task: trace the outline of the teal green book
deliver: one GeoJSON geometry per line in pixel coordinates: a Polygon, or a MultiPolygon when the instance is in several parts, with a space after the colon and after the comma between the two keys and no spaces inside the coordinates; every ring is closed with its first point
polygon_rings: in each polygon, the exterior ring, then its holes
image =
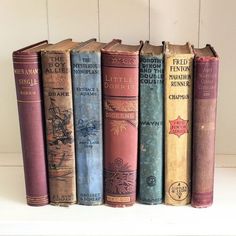
{"type": "Polygon", "coordinates": [[[164,114],[163,107],[163,85],[164,81],[163,76],[164,72],[163,59],[163,46],[155,46],[146,41],[140,53],[140,108],[139,131],[139,183],[138,198],[141,203],[148,204],[160,204],[163,200],[163,138],[164,140],[163,125],[164,114]]]}
{"type": "Polygon", "coordinates": [[[96,40],[90,40],[89,43],[84,43],[84,45],[72,50],[71,54],[72,68],[73,91],[74,105],[75,129],[76,158],[77,176],[77,195],[78,203],[84,205],[98,205],[103,203],[103,141],[102,118],[102,101],[101,66],[101,48],[106,45],[103,43],[96,42],[96,40]]]}

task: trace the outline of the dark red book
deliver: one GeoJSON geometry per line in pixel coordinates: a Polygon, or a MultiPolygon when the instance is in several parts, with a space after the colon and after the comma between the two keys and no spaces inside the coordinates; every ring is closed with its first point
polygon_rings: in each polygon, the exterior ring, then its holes
{"type": "Polygon", "coordinates": [[[40,50],[48,46],[47,41],[43,41],[14,52],[13,53],[13,62],[15,79],[17,98],[19,118],[21,137],[23,159],[26,191],[27,204],[34,206],[39,206],[48,204],[48,198],[47,177],[46,173],[45,150],[43,116],[41,87],[42,85],[41,71],[40,50]]]}
{"type": "Polygon", "coordinates": [[[192,184],[192,198],[191,205],[194,207],[209,207],[213,202],[214,169],[215,157],[215,142],[216,120],[217,97],[218,77],[219,58],[214,49],[210,45],[206,45],[206,47],[201,49],[194,49],[195,56],[194,63],[194,84],[193,107],[193,141],[192,184]]]}
{"type": "Polygon", "coordinates": [[[137,150],[138,132],[137,128],[138,124],[138,97],[139,63],[139,54],[142,44],[134,46],[121,44],[121,40],[114,40],[102,49],[102,69],[103,91],[103,106],[104,128],[104,153],[105,197],[105,204],[115,207],[121,207],[133,205],[136,199],[136,184],[137,162],[137,150]]]}

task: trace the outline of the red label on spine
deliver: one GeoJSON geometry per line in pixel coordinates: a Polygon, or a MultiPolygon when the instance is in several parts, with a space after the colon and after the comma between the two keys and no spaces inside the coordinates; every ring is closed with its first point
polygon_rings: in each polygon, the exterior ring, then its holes
{"type": "Polygon", "coordinates": [[[187,133],[189,133],[189,120],[185,120],[183,119],[179,116],[176,118],[178,119],[172,120],[169,121],[170,125],[170,130],[169,134],[173,134],[179,137],[184,134],[187,133]]]}

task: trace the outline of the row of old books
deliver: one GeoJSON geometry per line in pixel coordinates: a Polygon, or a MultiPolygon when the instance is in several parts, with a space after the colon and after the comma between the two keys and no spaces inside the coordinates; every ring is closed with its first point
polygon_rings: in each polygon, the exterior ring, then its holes
{"type": "Polygon", "coordinates": [[[219,59],[214,49],[209,45],[201,49],[196,49],[188,43],[184,45],[174,45],[164,41],[162,46],[151,45],[148,41],[137,45],[125,45],[119,40],[113,40],[107,44],[98,42],[93,39],[78,44],[69,39],[51,45],[44,41],[13,52],[13,59],[17,96],[25,176],[27,203],[34,206],[44,205],[50,203],[56,205],[67,205],[75,203],[86,205],[98,205],[104,202],[108,205],[118,207],[133,205],[136,199],[145,204],[156,204],[164,202],[173,205],[184,205],[190,203],[195,207],[206,207],[212,204],[213,198],[215,127],[219,59]]]}

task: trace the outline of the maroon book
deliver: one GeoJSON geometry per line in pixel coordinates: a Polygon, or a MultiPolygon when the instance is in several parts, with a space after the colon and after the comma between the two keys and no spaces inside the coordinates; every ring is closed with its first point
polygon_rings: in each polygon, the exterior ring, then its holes
{"type": "Polygon", "coordinates": [[[42,100],[41,87],[42,85],[40,55],[40,50],[48,45],[46,40],[14,52],[13,53],[13,63],[15,79],[17,98],[19,118],[21,136],[21,140],[23,159],[26,191],[27,205],[39,206],[48,204],[48,197],[47,178],[46,171],[45,150],[44,133],[42,107],[42,100]]]}
{"type": "Polygon", "coordinates": [[[206,47],[201,49],[194,49],[195,55],[194,85],[193,108],[193,161],[192,172],[193,176],[192,181],[192,197],[191,206],[201,208],[210,206],[213,201],[214,170],[215,156],[215,140],[216,118],[217,98],[218,76],[219,59],[215,51],[210,45],[206,45],[206,47]]]}
{"type": "Polygon", "coordinates": [[[142,44],[134,46],[121,44],[121,40],[114,40],[102,49],[102,69],[103,93],[104,139],[104,159],[105,191],[105,204],[115,207],[121,207],[133,205],[136,199],[136,184],[137,162],[137,145],[138,133],[137,129],[138,123],[138,95],[139,51],[141,48],[142,44]]]}

